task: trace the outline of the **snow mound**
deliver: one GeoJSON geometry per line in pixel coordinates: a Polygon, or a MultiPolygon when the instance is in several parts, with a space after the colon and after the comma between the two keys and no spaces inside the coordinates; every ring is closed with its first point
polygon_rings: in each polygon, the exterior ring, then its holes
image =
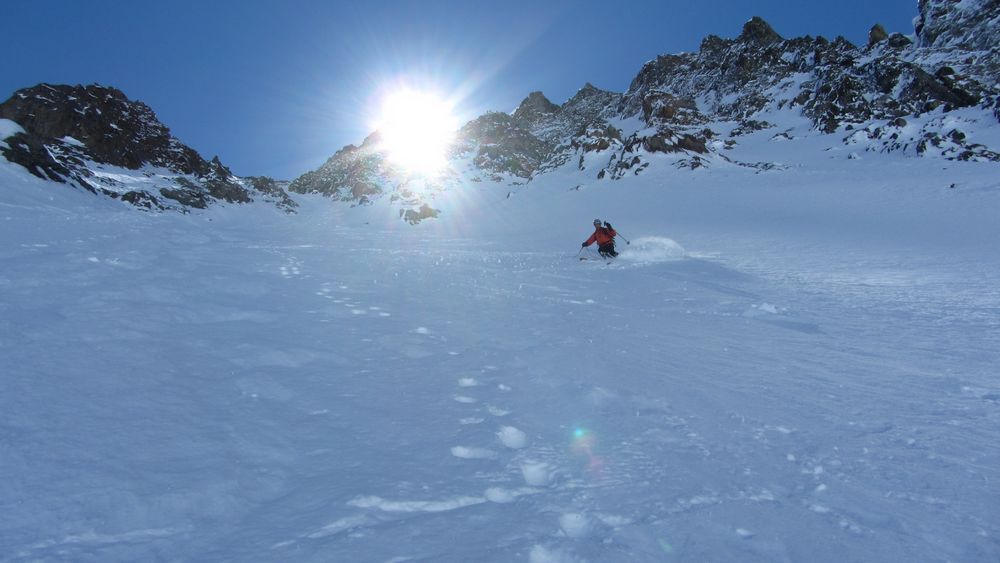
{"type": "Polygon", "coordinates": [[[520,449],[526,447],[527,443],[527,437],[525,433],[515,427],[509,426],[503,426],[497,434],[498,437],[503,444],[505,446],[512,449],[520,449]]]}
{"type": "Polygon", "coordinates": [[[686,257],[686,252],[682,246],[674,240],[663,237],[640,237],[632,241],[620,254],[620,259],[640,263],[653,263],[673,261],[686,257]]]}
{"type": "Polygon", "coordinates": [[[547,464],[543,462],[526,461],[520,465],[522,474],[526,483],[531,486],[540,487],[549,485],[552,480],[552,468],[547,464]]]}
{"type": "Polygon", "coordinates": [[[586,515],[578,513],[568,513],[560,516],[559,521],[560,527],[567,536],[571,538],[577,539],[585,537],[590,532],[591,524],[590,520],[586,515]]]}

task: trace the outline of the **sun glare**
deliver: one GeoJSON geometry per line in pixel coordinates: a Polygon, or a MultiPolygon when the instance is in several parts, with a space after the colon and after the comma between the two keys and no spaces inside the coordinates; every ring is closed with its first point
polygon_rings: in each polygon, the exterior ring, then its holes
{"type": "Polygon", "coordinates": [[[383,103],[381,117],[378,129],[381,135],[382,145],[390,161],[414,174],[432,175],[442,170],[447,161],[447,149],[457,128],[457,120],[452,114],[452,105],[429,93],[413,90],[400,90],[386,97],[383,103]]]}

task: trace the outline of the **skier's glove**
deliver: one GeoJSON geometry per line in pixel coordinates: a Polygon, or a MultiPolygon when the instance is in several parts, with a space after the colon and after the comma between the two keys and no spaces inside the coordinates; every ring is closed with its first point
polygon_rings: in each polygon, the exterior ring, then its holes
{"type": "Polygon", "coordinates": [[[613,228],[609,222],[604,222],[604,226],[609,229],[611,229],[613,228]]]}
{"type": "Polygon", "coordinates": [[[581,246],[583,248],[584,248],[588,245],[586,243],[582,243],[581,246]]]}

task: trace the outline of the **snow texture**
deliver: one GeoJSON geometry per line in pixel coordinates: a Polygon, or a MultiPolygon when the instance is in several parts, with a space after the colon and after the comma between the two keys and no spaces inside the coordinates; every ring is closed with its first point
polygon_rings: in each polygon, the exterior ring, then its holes
{"type": "Polygon", "coordinates": [[[719,162],[696,171],[661,165],[620,181],[580,184],[573,164],[546,174],[511,196],[491,183],[439,195],[441,218],[407,226],[388,202],[350,208],[319,196],[299,196],[300,212],[292,217],[262,202],[182,213],[138,213],[119,202],[42,181],[0,160],[0,559],[7,561],[803,561],[997,561],[1000,557],[1000,274],[1000,182],[996,163],[944,161],[844,147],[838,137],[810,135],[808,122],[776,123],[796,142],[770,142],[775,130],[747,133],[728,154],[736,161],[782,163],[767,170],[719,162]],[[577,254],[597,215],[630,238],[616,261],[580,261],[577,254]]]}

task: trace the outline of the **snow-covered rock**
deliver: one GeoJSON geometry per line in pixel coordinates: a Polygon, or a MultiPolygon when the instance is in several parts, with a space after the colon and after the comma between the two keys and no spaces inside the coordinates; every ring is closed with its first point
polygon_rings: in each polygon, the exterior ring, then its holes
{"type": "Polygon", "coordinates": [[[276,181],[265,178],[239,179],[216,157],[209,161],[174,137],[145,103],[128,99],[120,90],[99,85],[77,86],[42,84],[19,90],[0,106],[0,117],[18,128],[5,127],[7,140],[0,150],[0,154],[9,161],[20,165],[39,178],[72,185],[146,208],[169,209],[206,208],[211,202],[248,203],[256,198],[268,201],[290,211],[296,206],[276,181]]]}

